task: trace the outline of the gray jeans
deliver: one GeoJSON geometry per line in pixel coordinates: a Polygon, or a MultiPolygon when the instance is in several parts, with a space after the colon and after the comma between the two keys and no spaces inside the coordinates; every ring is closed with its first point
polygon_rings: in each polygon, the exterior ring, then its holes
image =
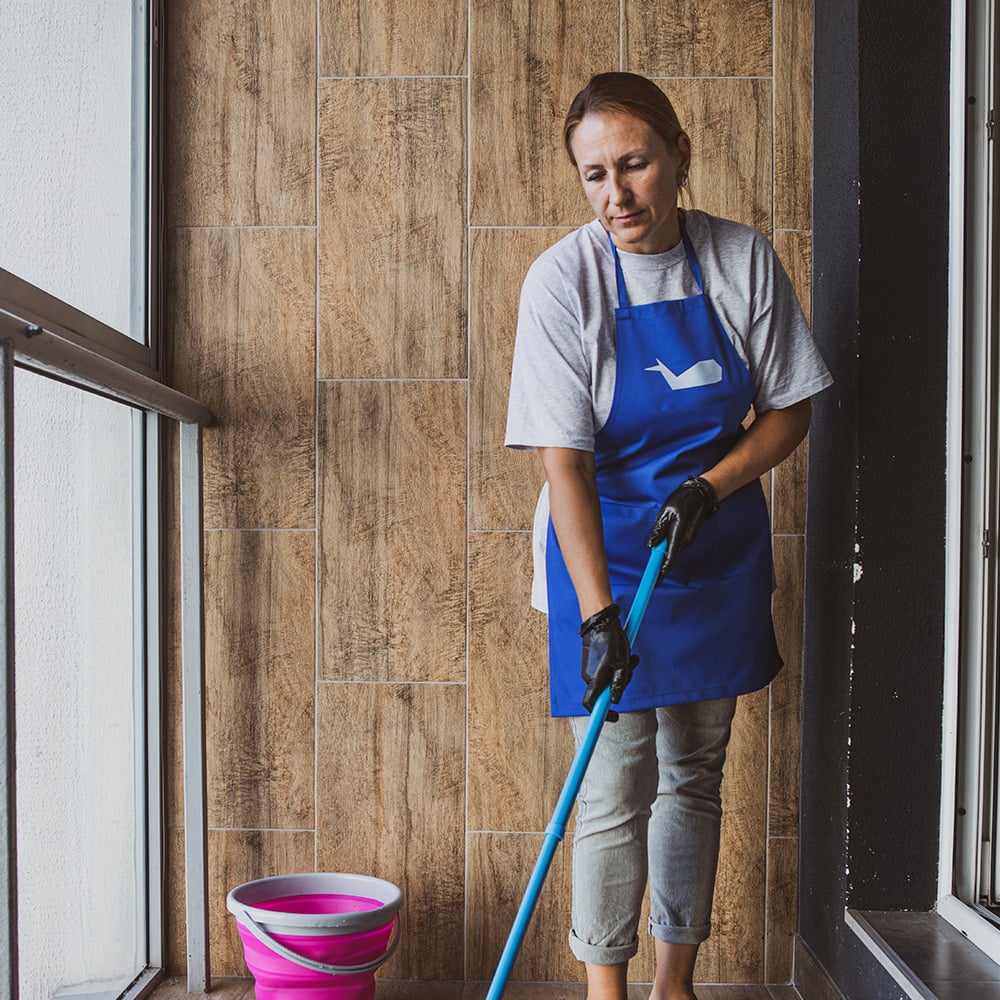
{"type": "MultiPolygon", "coordinates": [[[[578,960],[596,964],[619,964],[637,953],[639,916],[648,876],[650,891],[650,933],[660,941],[697,944],[708,937],[719,851],[722,772],[736,704],[735,697],[622,714],[617,722],[604,725],[579,794],[573,849],[573,890],[570,947],[578,960]]],[[[577,745],[590,723],[589,717],[570,718],[577,745]]]]}

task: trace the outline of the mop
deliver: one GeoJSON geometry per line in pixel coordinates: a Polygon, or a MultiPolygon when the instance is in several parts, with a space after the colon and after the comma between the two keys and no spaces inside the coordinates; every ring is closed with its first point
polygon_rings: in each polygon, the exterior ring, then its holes
{"type": "MultiPolygon", "coordinates": [[[[543,844],[486,996],[486,1000],[500,1000],[532,915],[557,846],[565,834],[567,823],[609,709],[611,692],[609,686],[598,696],[591,714],[591,721],[574,758],[551,819],[546,829],[543,844]]],[[[634,642],[663,561],[667,544],[665,539],[653,548],[625,623],[625,630],[630,648],[634,642]]]]}

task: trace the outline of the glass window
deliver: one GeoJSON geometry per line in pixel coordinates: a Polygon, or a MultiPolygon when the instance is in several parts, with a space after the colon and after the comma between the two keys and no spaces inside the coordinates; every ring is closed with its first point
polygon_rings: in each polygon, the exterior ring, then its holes
{"type": "Polygon", "coordinates": [[[996,0],[954,0],[953,21],[964,60],[956,59],[957,78],[953,80],[953,124],[965,141],[957,141],[952,149],[953,217],[953,369],[950,374],[948,559],[949,629],[945,676],[941,863],[938,911],[988,954],[996,955],[1000,946],[1000,796],[997,789],[1000,770],[1000,683],[997,640],[1000,624],[998,549],[1000,538],[1000,332],[996,272],[1000,235],[994,132],[997,84],[995,48],[996,0]]]}
{"type": "MultiPolygon", "coordinates": [[[[4,363],[15,362],[13,421],[0,413],[5,439],[14,443],[12,484],[0,467],[0,500],[13,493],[14,564],[7,583],[14,595],[13,706],[17,760],[2,752],[17,808],[0,816],[0,882],[13,884],[8,847],[14,845],[16,927],[0,917],[0,995],[18,989],[21,1000],[80,997],[96,1000],[143,996],[162,975],[163,929],[158,550],[158,414],[197,424],[209,419],[206,409],[159,384],[156,335],[159,221],[158,130],[158,0],[0,0],[0,207],[0,332],[4,363]]],[[[194,600],[184,613],[196,619],[201,605],[194,600]]]]}
{"type": "Polygon", "coordinates": [[[18,368],[14,380],[15,670],[19,977],[21,1000],[47,1000],[54,996],[119,997],[147,965],[145,772],[143,613],[143,415],[129,407],[18,368]]]}
{"type": "Polygon", "coordinates": [[[146,173],[147,169],[146,4],[107,0],[5,0],[0,6],[0,37],[4,41],[0,111],[0,203],[3,207],[3,224],[0,228],[0,266],[134,340],[145,343],[146,173]]]}

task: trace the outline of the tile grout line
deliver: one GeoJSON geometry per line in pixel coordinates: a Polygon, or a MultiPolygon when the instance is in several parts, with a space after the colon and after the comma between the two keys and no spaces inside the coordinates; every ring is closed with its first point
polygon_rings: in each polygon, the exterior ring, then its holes
{"type": "Polygon", "coordinates": [[[322,383],[377,383],[381,384],[392,383],[443,382],[460,383],[468,383],[468,377],[344,377],[318,377],[317,382],[322,383]]]}
{"type": "MultiPolygon", "coordinates": [[[[766,792],[764,842],[764,891],[762,919],[763,939],[761,978],[766,979],[771,947],[769,909],[771,890],[770,880],[772,876],[770,842],[773,770],[772,763],[774,749],[774,699],[773,690],[769,684],[768,689],[767,748],[765,788],[766,792]]],[[[770,49],[771,61],[770,94],[771,130],[771,228],[773,237],[775,227],[776,183],[775,163],[776,145],[776,101],[775,96],[777,79],[776,66],[776,4],[771,5],[771,44],[770,49]]],[[[775,510],[777,491],[777,477],[773,467],[770,474],[771,510],[775,510]]],[[[772,550],[776,535],[772,528],[772,550]]]]}
{"type": "Polygon", "coordinates": [[[461,81],[466,80],[468,74],[430,73],[428,74],[371,74],[350,76],[330,75],[318,75],[318,81],[342,81],[346,82],[363,81],[429,80],[446,80],[450,79],[461,81]]]}
{"type": "Polygon", "coordinates": [[[471,449],[470,445],[472,370],[472,242],[471,219],[472,169],[472,0],[466,0],[466,15],[465,91],[466,97],[465,173],[466,271],[466,505],[465,572],[465,758],[464,803],[462,847],[463,873],[462,972],[463,979],[468,975],[469,953],[468,927],[469,923],[469,791],[471,767],[470,754],[470,702],[469,693],[470,663],[469,659],[470,637],[470,537],[471,449]]]}
{"type": "Polygon", "coordinates": [[[313,721],[313,869],[318,870],[319,832],[319,731],[320,625],[321,615],[319,570],[320,560],[319,506],[320,502],[320,417],[319,340],[320,318],[320,197],[321,181],[320,158],[320,100],[319,71],[321,38],[319,22],[320,14],[319,8],[320,0],[316,0],[314,22],[314,51],[316,83],[314,90],[314,125],[315,131],[314,168],[314,218],[316,234],[314,248],[314,357],[313,372],[315,381],[314,390],[314,512],[314,627],[313,646],[314,664],[313,721]]]}
{"type": "Polygon", "coordinates": [[[309,230],[318,229],[316,224],[301,224],[280,225],[276,224],[262,225],[238,224],[224,225],[212,224],[204,225],[173,225],[166,228],[172,232],[195,231],[240,231],[244,230],[255,231],[269,231],[273,230],[286,231],[309,230]]]}
{"type": "MultiPolygon", "coordinates": [[[[315,834],[315,828],[297,827],[262,827],[218,826],[209,826],[208,831],[213,832],[238,833],[310,833],[315,834]]],[[[176,829],[183,829],[183,827],[179,827],[176,829]]]]}
{"type": "Polygon", "coordinates": [[[309,533],[315,531],[315,527],[284,527],[262,526],[218,526],[204,528],[204,533],[242,532],[267,533],[286,533],[290,534],[301,533],[309,533]]]}
{"type": "Polygon", "coordinates": [[[469,534],[514,534],[529,535],[532,533],[531,529],[519,528],[471,528],[469,534]]]}
{"type": "Polygon", "coordinates": [[[625,45],[624,41],[625,25],[624,0],[619,0],[619,36],[618,69],[622,72],[625,68],[625,45]]]}
{"type": "Polygon", "coordinates": [[[510,230],[516,231],[523,230],[562,230],[569,234],[579,227],[556,224],[496,224],[480,223],[470,225],[470,231],[486,231],[499,230],[503,231],[510,230]]]}
{"type": "Polygon", "coordinates": [[[317,682],[320,686],[344,685],[393,686],[434,686],[465,687],[467,682],[463,680],[421,680],[399,679],[331,679],[319,678],[317,682]]]}

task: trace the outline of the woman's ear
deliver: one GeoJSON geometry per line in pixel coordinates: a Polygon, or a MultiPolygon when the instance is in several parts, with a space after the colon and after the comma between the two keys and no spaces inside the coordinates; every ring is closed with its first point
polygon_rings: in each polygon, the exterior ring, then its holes
{"type": "Polygon", "coordinates": [[[691,159],[691,148],[690,139],[686,132],[681,132],[677,137],[677,149],[679,156],[679,166],[684,176],[689,172],[691,159]]]}

